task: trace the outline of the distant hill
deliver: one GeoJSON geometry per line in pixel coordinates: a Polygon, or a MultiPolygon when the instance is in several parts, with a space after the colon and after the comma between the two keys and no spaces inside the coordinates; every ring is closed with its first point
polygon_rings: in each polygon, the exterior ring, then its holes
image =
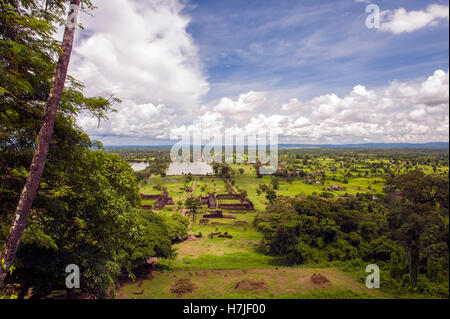
{"type": "Polygon", "coordinates": [[[104,148],[107,149],[147,149],[145,148],[153,149],[170,148],[174,145],[104,145],[104,148]]]}
{"type": "Polygon", "coordinates": [[[440,149],[449,148],[449,142],[431,142],[429,143],[373,143],[351,144],[279,144],[279,148],[410,148],[433,149],[440,149]]]}
{"type": "MultiPolygon", "coordinates": [[[[279,144],[279,148],[385,148],[390,149],[394,148],[423,149],[444,149],[449,148],[449,142],[430,142],[428,143],[373,143],[351,144],[279,144]]],[[[153,149],[170,148],[173,146],[171,145],[115,145],[108,145],[104,147],[107,149],[144,149],[148,148],[153,149]]]]}

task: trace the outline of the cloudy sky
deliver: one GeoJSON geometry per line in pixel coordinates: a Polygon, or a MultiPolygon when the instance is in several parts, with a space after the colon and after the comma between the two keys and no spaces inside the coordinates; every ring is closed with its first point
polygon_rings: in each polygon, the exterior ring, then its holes
{"type": "Polygon", "coordinates": [[[97,8],[91,15],[81,14],[80,20],[85,29],[78,31],[69,73],[86,84],[86,95],[109,97],[113,94],[124,102],[114,107],[118,110],[98,126],[98,121],[87,114],[81,115],[78,122],[91,137],[110,145],[143,145],[168,144],[170,138],[200,125],[205,134],[215,135],[225,128],[234,128],[236,132],[269,129],[277,133],[282,143],[337,143],[449,141],[449,28],[448,1],[441,0],[373,1],[380,9],[380,28],[368,28],[366,24],[368,0],[323,1],[209,0],[93,0],[97,8]]]}

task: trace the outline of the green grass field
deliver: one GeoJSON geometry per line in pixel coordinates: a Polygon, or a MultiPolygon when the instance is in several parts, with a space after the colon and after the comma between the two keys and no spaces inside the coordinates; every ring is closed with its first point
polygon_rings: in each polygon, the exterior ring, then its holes
{"type": "MultiPolygon", "coordinates": [[[[325,264],[320,267],[316,265],[287,267],[283,258],[267,255],[261,248],[262,234],[253,226],[253,222],[258,213],[264,211],[268,202],[265,192],[258,194],[258,189],[261,184],[271,187],[272,176],[265,175],[258,178],[253,166],[242,164],[231,164],[232,169],[239,173],[235,176],[234,190],[247,192],[247,197],[254,203],[255,211],[232,212],[223,210],[223,215],[232,215],[236,219],[209,219],[209,225],[199,224],[203,214],[208,214],[209,210],[205,206],[193,215],[190,234],[202,234],[202,238],[192,241],[187,241],[174,245],[178,256],[172,260],[160,260],[152,273],[146,278],[127,283],[121,289],[119,297],[124,298],[383,298],[388,296],[379,290],[366,288],[362,283],[360,277],[345,273],[341,270],[325,264]],[[194,287],[192,291],[181,295],[172,292],[171,288],[181,277],[190,279],[194,287]],[[236,289],[236,283],[247,279],[264,281],[264,288],[252,289],[236,289]],[[326,286],[318,286],[310,281],[311,274],[320,272],[330,280],[326,286]],[[215,237],[211,239],[208,234],[220,232],[232,235],[232,239],[215,237]]],[[[348,172],[347,168],[330,171],[330,167],[338,167],[338,163],[328,158],[321,158],[313,169],[300,166],[308,172],[324,171],[327,177],[324,183],[306,183],[298,178],[290,182],[280,180],[276,196],[290,196],[318,194],[334,184],[346,188],[332,193],[336,197],[341,194],[373,193],[383,193],[384,179],[378,176],[359,177],[365,175],[365,170],[356,166],[358,173],[346,178],[348,183],[340,183],[348,172]]],[[[155,213],[166,215],[178,214],[177,201],[183,201],[190,195],[195,196],[226,193],[225,181],[215,177],[194,177],[189,183],[186,176],[154,176],[146,183],[142,184],[140,191],[145,194],[160,194],[163,190],[156,190],[155,186],[160,185],[167,190],[177,205],[167,207],[155,213]],[[192,193],[185,192],[186,185],[194,189],[192,193]]],[[[427,173],[433,173],[432,166],[422,166],[427,173]]],[[[448,167],[440,167],[440,173],[448,172],[448,167]]],[[[232,203],[237,201],[223,200],[218,203],[232,203]]],[[[150,200],[142,204],[152,204],[150,200]]]]}
{"type": "MultiPolygon", "coordinates": [[[[256,215],[265,209],[267,202],[264,193],[257,195],[258,184],[270,185],[271,177],[266,175],[258,179],[252,166],[235,164],[235,169],[244,168],[244,173],[238,177],[234,187],[247,191],[248,197],[255,205],[255,211],[247,212],[232,212],[224,211],[224,215],[234,215],[236,219],[210,219],[210,225],[199,224],[203,214],[208,214],[208,209],[201,209],[195,214],[190,234],[202,234],[203,238],[193,241],[187,241],[174,245],[178,256],[173,260],[160,260],[155,271],[146,279],[125,284],[120,291],[120,298],[325,298],[369,298],[382,297],[382,294],[370,292],[361,284],[338,269],[323,268],[319,269],[295,267],[286,267],[283,259],[265,254],[260,248],[262,236],[252,224],[256,215]],[[193,292],[179,297],[170,290],[177,278],[191,278],[195,286],[193,292]],[[234,289],[237,282],[250,278],[264,281],[266,285],[265,289],[255,291],[234,289]],[[311,274],[320,271],[331,281],[327,287],[316,286],[309,281],[311,274]],[[208,235],[215,232],[229,233],[233,239],[215,237],[211,240],[208,235]],[[235,225],[237,221],[245,224],[235,225]]],[[[158,194],[162,191],[155,190],[154,186],[160,184],[167,188],[169,195],[173,197],[175,202],[185,199],[188,195],[183,187],[195,185],[192,195],[197,196],[212,193],[225,193],[225,184],[222,179],[209,177],[194,177],[193,181],[186,184],[186,177],[166,177],[154,176],[149,183],[142,185],[140,191],[145,194],[158,194]]],[[[324,185],[309,185],[295,180],[292,184],[281,182],[277,194],[290,196],[320,192],[324,185]]],[[[166,215],[179,213],[175,206],[167,206],[156,213],[166,215]]],[[[236,202],[232,200],[222,200],[223,203],[236,202]]],[[[143,201],[143,204],[153,204],[152,201],[143,201]]]]}
{"type": "Polygon", "coordinates": [[[121,290],[120,297],[134,299],[168,299],[179,298],[194,299],[199,298],[203,299],[210,298],[235,298],[239,299],[250,298],[293,298],[298,299],[309,298],[386,298],[383,293],[376,289],[369,290],[363,285],[341,271],[333,268],[283,268],[268,269],[198,270],[156,271],[152,273],[150,279],[137,281],[127,285],[121,290]],[[172,287],[181,279],[188,279],[192,286],[190,292],[180,293],[173,292],[172,287]],[[311,276],[319,273],[327,278],[329,282],[325,284],[319,284],[312,281],[311,276]]]}

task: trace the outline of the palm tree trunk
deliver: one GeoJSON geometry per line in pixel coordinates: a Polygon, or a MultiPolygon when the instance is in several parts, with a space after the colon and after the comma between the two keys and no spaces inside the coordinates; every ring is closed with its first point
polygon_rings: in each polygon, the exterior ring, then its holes
{"type": "Polygon", "coordinates": [[[80,0],[70,0],[70,8],[62,44],[62,53],[59,58],[52,87],[47,101],[44,118],[38,137],[35,151],[30,168],[29,174],[19,200],[15,213],[15,217],[5,242],[3,248],[0,258],[0,288],[6,276],[12,265],[21,239],[25,228],[27,219],[38,188],[48,153],[51,137],[52,136],[58,107],[64,86],[71,54],[72,50],[75,30],[80,0]]]}

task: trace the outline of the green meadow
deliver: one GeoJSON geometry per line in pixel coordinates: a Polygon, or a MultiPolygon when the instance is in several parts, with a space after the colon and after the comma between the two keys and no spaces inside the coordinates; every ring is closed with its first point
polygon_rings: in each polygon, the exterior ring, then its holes
{"type": "MultiPolygon", "coordinates": [[[[189,234],[202,237],[173,244],[177,257],[170,259],[160,259],[151,273],[146,277],[125,283],[120,290],[120,298],[329,298],[385,298],[393,296],[389,290],[367,289],[364,284],[365,273],[363,268],[338,262],[326,262],[289,266],[285,257],[268,254],[263,244],[263,235],[255,226],[255,218],[266,211],[269,200],[265,191],[260,190],[265,187],[274,190],[277,197],[302,198],[306,196],[318,196],[326,191],[334,201],[341,197],[366,195],[370,199],[384,196],[385,180],[393,174],[402,174],[418,167],[427,174],[448,175],[448,163],[444,162],[438,165],[414,163],[407,161],[395,161],[384,158],[378,153],[361,156],[340,156],[339,151],[332,151],[326,156],[307,156],[294,156],[295,151],[281,152],[280,160],[281,172],[287,171],[295,177],[258,175],[254,165],[244,164],[229,164],[234,174],[228,181],[218,176],[167,176],[158,173],[140,182],[140,192],[146,194],[159,194],[166,189],[175,202],[175,206],[168,206],[155,213],[168,216],[186,211],[184,201],[189,197],[206,196],[210,193],[227,194],[227,183],[231,183],[234,191],[245,194],[254,204],[255,211],[222,211],[233,218],[210,218],[207,225],[200,222],[210,211],[205,205],[187,215],[191,221],[189,234]],[[171,290],[181,279],[192,285],[192,290],[179,295],[171,290]],[[318,285],[311,282],[311,274],[320,273],[330,281],[325,285],[318,285]],[[233,236],[231,238],[221,238],[209,235],[219,233],[233,236]],[[249,281],[250,287],[239,289],[239,284],[249,281]]],[[[217,204],[236,203],[236,200],[218,200],[217,204]]],[[[142,201],[143,206],[153,201],[142,201]]]]}

